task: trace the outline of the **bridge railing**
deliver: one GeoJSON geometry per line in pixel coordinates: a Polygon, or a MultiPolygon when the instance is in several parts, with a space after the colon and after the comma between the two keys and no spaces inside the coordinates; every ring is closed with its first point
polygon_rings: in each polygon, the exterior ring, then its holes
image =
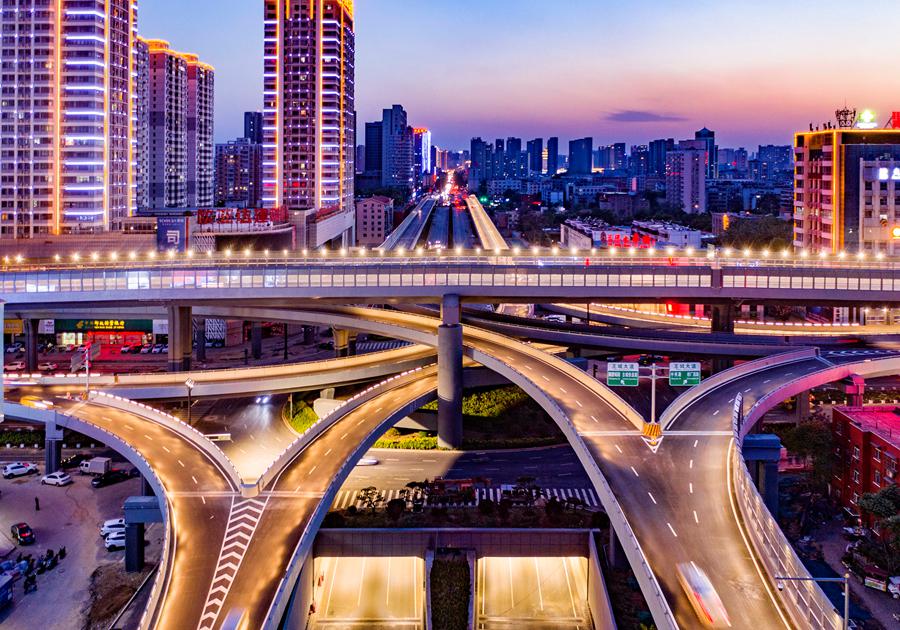
{"type": "Polygon", "coordinates": [[[222,471],[232,482],[236,488],[240,488],[242,492],[254,492],[255,488],[253,484],[245,486],[235,465],[217,445],[196,429],[176,417],[145,404],[134,401],[115,395],[99,391],[91,391],[88,399],[98,404],[114,408],[146,418],[173,431],[189,441],[216,463],[222,471]]]}
{"type": "Polygon", "coordinates": [[[676,398],[665,410],[660,416],[660,423],[663,429],[668,429],[681,413],[692,405],[698,400],[718,388],[728,384],[734,380],[775,366],[813,359],[818,356],[818,350],[814,348],[803,348],[792,351],[773,355],[744,363],[717,373],[703,380],[701,384],[690,388],[676,398]]]}
{"type": "MultiPolygon", "coordinates": [[[[736,427],[728,464],[730,490],[735,498],[743,528],[769,581],[777,583],[776,576],[810,578],[810,574],[766,506],[746,466],[742,453],[743,428],[736,427]]],[[[816,581],[783,580],[778,587],[778,599],[797,628],[815,630],[840,630],[843,626],[843,619],[816,581]]],[[[739,417],[740,410],[736,408],[736,416],[739,417]]]]}

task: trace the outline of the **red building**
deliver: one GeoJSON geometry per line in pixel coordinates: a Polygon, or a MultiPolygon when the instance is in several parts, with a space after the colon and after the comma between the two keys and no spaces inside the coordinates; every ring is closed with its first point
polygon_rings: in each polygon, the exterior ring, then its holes
{"type": "Polygon", "coordinates": [[[860,407],[833,407],[832,427],[838,464],[835,468],[830,490],[834,496],[839,497],[843,506],[854,514],[859,514],[858,501],[860,496],[867,492],[876,492],[890,484],[898,485],[897,465],[900,454],[900,406],[890,405],[875,405],[860,407]]]}

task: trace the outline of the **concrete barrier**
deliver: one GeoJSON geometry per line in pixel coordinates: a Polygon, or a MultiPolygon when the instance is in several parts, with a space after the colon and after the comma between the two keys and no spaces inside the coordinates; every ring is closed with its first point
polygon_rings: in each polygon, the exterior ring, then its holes
{"type": "Polygon", "coordinates": [[[802,348],[800,349],[774,355],[747,362],[715,374],[706,379],[699,385],[690,388],[676,398],[665,410],[660,416],[660,423],[664,430],[669,428],[680,413],[714,390],[729,383],[734,380],[775,366],[813,359],[819,356],[817,348],[802,348]]]}
{"type": "Polygon", "coordinates": [[[193,444],[219,466],[226,477],[230,479],[236,488],[240,488],[243,496],[254,496],[258,493],[254,484],[244,484],[238,471],[233,463],[216,444],[204,435],[186,423],[171,415],[144,404],[104,392],[92,391],[89,395],[89,400],[94,403],[118,409],[139,416],[166,427],[178,434],[193,444]]]}

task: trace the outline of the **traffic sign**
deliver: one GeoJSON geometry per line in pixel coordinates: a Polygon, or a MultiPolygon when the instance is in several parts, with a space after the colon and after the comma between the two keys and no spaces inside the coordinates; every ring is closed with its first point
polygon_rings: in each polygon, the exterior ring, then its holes
{"type": "Polygon", "coordinates": [[[701,381],[701,364],[698,362],[673,362],[669,364],[669,385],[675,387],[686,387],[699,385],[701,381]]]}
{"type": "Polygon", "coordinates": [[[607,386],[619,386],[636,387],[639,383],[639,367],[638,363],[630,363],[612,362],[607,364],[607,386]]]}

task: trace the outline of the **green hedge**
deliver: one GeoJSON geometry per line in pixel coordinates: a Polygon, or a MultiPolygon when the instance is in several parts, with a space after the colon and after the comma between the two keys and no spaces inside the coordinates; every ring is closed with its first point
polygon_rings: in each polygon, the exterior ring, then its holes
{"type": "Polygon", "coordinates": [[[454,557],[436,558],[431,568],[431,599],[433,630],[466,630],[468,622],[468,611],[471,592],[471,578],[468,563],[464,555],[454,557]]]}
{"type": "MultiPolygon", "coordinates": [[[[511,386],[479,391],[465,395],[463,399],[463,408],[462,412],[464,416],[469,416],[491,418],[497,417],[529,401],[530,397],[522,390],[515,386],[511,386]]],[[[438,405],[437,401],[433,401],[422,407],[423,410],[432,411],[437,411],[438,405]]]]}
{"type": "MultiPolygon", "coordinates": [[[[314,409],[305,400],[299,399],[294,399],[293,406],[294,416],[289,420],[292,428],[298,433],[302,433],[312,426],[319,419],[314,409]]],[[[290,408],[290,403],[286,403],[288,412],[290,408]]]]}

